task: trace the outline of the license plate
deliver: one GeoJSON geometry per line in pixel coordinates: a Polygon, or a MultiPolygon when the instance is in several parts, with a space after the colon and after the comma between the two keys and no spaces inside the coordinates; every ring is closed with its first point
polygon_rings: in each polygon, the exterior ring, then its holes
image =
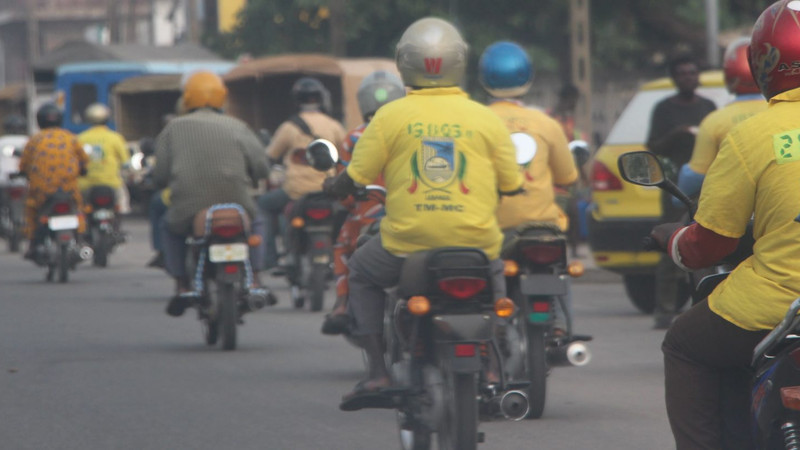
{"type": "Polygon", "coordinates": [[[93,213],[93,217],[98,220],[108,220],[113,218],[114,216],[114,212],[110,210],[106,209],[100,209],[102,210],[98,210],[93,213]]]}
{"type": "Polygon", "coordinates": [[[330,259],[329,255],[325,254],[321,254],[323,255],[317,255],[312,258],[312,262],[315,263],[320,264],[324,264],[329,263],[330,259]]]}
{"type": "Polygon", "coordinates": [[[232,244],[214,244],[209,246],[209,260],[212,262],[224,262],[245,261],[249,256],[248,246],[243,243],[236,243],[232,244]]]}
{"type": "Polygon", "coordinates": [[[48,225],[51,230],[55,231],[77,229],[79,224],[78,217],[77,215],[66,215],[62,216],[53,216],[48,219],[48,225]]]}

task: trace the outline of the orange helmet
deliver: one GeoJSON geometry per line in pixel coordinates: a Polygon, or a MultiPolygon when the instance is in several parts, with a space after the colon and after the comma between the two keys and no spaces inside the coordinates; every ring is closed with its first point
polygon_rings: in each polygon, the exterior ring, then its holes
{"type": "Polygon", "coordinates": [[[750,42],[749,38],[743,37],[732,42],[726,49],[723,60],[723,68],[726,86],[730,92],[738,95],[745,94],[760,93],[760,90],[752,76],[747,58],[747,54],[750,42]]]}
{"type": "Polygon", "coordinates": [[[219,76],[209,71],[201,71],[191,74],[185,82],[183,89],[183,105],[186,111],[207,107],[218,109],[222,109],[227,97],[227,89],[219,76]]]}
{"type": "Polygon", "coordinates": [[[800,86],[800,2],[793,0],[780,0],[768,7],[760,16],[754,26],[749,53],[749,61],[752,74],[763,95],[768,99],[780,93],[800,86]]]}

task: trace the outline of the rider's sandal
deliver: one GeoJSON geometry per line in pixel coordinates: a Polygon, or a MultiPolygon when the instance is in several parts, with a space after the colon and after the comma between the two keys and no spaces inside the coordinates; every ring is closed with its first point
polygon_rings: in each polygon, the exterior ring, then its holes
{"type": "Polygon", "coordinates": [[[382,392],[382,388],[368,389],[366,387],[367,379],[358,383],[350,394],[344,395],[339,407],[341,411],[355,411],[367,408],[391,409],[396,406],[392,397],[382,392]]]}
{"type": "Polygon", "coordinates": [[[322,334],[329,335],[337,335],[346,333],[349,331],[351,320],[349,315],[345,314],[328,314],[326,316],[321,329],[322,334]]]}

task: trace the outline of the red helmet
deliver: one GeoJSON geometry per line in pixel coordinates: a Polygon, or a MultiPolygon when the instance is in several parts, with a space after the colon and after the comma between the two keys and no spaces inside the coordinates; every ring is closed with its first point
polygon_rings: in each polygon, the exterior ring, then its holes
{"type": "Polygon", "coordinates": [[[750,38],[740,38],[731,43],[727,48],[724,56],[723,66],[725,81],[727,88],[730,92],[738,95],[745,94],[759,93],[760,90],[752,76],[748,62],[747,53],[750,42],[750,38]]]}
{"type": "Polygon", "coordinates": [[[764,96],[768,99],[780,93],[800,86],[800,1],[794,0],[780,0],[767,8],[760,16],[754,26],[749,53],[750,67],[754,78],[764,96]]]}

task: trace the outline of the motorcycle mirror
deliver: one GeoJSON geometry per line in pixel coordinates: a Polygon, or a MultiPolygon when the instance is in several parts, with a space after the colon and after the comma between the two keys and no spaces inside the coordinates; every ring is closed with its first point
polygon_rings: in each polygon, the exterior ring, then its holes
{"type": "Polygon", "coordinates": [[[627,181],[634,184],[645,186],[658,186],[664,183],[665,179],[663,168],[654,154],[646,151],[624,153],[618,160],[618,166],[622,177],[627,181]]]}
{"type": "Polygon", "coordinates": [[[583,140],[574,140],[568,143],[568,147],[572,154],[577,166],[583,166],[588,160],[590,156],[589,146],[587,142],[583,140]]]}
{"type": "Polygon", "coordinates": [[[316,139],[306,146],[306,158],[314,169],[324,172],[329,170],[335,165],[339,158],[336,146],[331,142],[325,139],[316,139]]]}
{"type": "Polygon", "coordinates": [[[526,133],[516,132],[511,134],[511,139],[515,146],[516,150],[516,157],[518,165],[526,165],[535,157],[537,149],[537,144],[534,138],[526,133]]]}

